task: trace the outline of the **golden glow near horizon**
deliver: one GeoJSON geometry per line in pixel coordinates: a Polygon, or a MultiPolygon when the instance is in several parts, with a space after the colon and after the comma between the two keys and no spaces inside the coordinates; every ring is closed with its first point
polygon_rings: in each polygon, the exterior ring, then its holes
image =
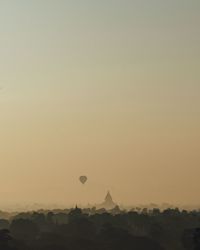
{"type": "Polygon", "coordinates": [[[199,27],[200,19],[200,2],[195,0],[151,1],[146,0],[72,1],[53,0],[33,1],[4,1],[0,2],[0,158],[0,192],[1,198],[0,205],[12,202],[17,203],[25,202],[62,203],[71,204],[78,203],[95,203],[102,200],[108,188],[118,202],[126,204],[161,202],[192,204],[198,203],[200,164],[200,87],[199,83],[200,41],[199,27]],[[88,176],[88,184],[83,188],[77,179],[82,174],[88,176]]]}

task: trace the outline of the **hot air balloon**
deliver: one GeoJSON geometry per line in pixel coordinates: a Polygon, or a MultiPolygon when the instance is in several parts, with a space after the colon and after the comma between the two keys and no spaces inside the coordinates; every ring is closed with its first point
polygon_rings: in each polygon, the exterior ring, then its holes
{"type": "Polygon", "coordinates": [[[85,184],[87,180],[87,176],[80,176],[80,178],[79,179],[82,184],[85,184]]]}

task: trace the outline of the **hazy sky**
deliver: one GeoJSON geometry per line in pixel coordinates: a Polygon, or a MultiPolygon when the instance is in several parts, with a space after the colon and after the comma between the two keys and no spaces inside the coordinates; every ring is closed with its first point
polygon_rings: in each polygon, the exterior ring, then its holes
{"type": "Polygon", "coordinates": [[[100,202],[109,188],[117,202],[128,204],[156,202],[187,203],[199,203],[200,183],[200,77],[200,0],[47,0],[0,0],[0,176],[0,204],[28,202],[59,203],[73,204],[77,202],[100,202]],[[78,177],[84,173],[90,179],[84,188],[78,181],[78,177]]]}

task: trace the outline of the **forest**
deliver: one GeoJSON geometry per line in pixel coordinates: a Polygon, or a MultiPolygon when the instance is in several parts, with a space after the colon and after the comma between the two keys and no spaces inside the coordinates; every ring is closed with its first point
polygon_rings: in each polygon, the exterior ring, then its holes
{"type": "Polygon", "coordinates": [[[71,209],[47,211],[43,210],[32,212],[27,212],[12,214],[0,212],[0,249],[3,250],[200,250],[200,211],[189,211],[169,208],[162,211],[157,208],[149,210],[144,208],[139,211],[135,209],[128,211],[121,210],[117,206],[109,211],[102,209],[97,210],[96,208],[81,209],[77,207],[71,209]]]}

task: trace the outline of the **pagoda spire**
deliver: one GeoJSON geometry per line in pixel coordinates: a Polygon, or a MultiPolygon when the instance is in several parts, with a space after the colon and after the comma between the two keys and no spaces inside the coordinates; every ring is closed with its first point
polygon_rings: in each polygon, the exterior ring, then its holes
{"type": "Polygon", "coordinates": [[[113,200],[111,195],[109,191],[108,190],[106,197],[105,196],[105,201],[110,202],[114,201],[113,200]]]}

